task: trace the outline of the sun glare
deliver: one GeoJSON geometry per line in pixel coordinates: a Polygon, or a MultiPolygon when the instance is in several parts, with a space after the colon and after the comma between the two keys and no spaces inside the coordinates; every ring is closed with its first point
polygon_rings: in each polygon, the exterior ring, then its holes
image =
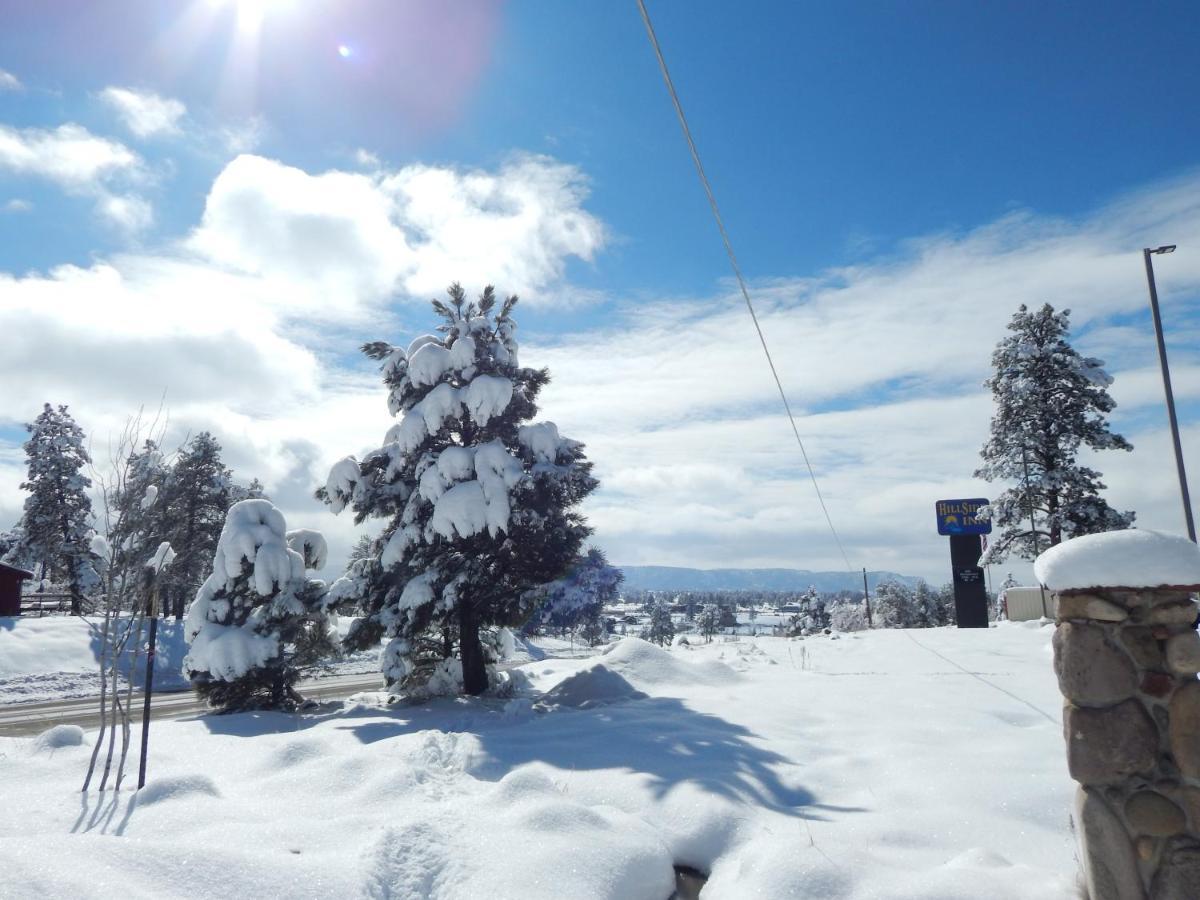
{"type": "Polygon", "coordinates": [[[232,6],[236,8],[238,30],[244,33],[255,33],[260,29],[265,18],[270,14],[287,9],[292,5],[293,0],[211,0],[216,6],[232,6]]]}

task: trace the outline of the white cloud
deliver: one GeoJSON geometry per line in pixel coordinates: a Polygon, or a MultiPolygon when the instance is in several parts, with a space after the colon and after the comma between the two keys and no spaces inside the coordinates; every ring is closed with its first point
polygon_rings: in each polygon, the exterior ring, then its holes
{"type": "Polygon", "coordinates": [[[244,155],[232,161],[218,177],[207,200],[202,223],[190,240],[191,247],[214,261],[247,272],[325,286],[321,308],[343,311],[357,303],[376,302],[397,291],[423,297],[440,293],[453,280],[473,288],[492,282],[502,291],[533,295],[562,279],[569,256],[590,260],[605,242],[605,228],[581,207],[588,192],[579,170],[542,157],[519,157],[495,173],[416,165],[376,175],[335,171],[314,175],[263,157],[244,155]]]}
{"type": "Polygon", "coordinates": [[[57,184],[69,194],[95,197],[97,213],[122,228],[136,230],[149,224],[152,219],[150,204],[128,188],[145,182],[147,176],[141,156],[119,142],[94,135],[80,125],[68,123],[53,129],[16,129],[0,124],[0,168],[22,175],[44,178],[57,184]]]}
{"type": "Polygon", "coordinates": [[[24,90],[24,86],[20,80],[12,73],[0,68],[0,92],[7,91],[20,91],[24,90]]]}
{"type": "Polygon", "coordinates": [[[97,183],[118,174],[136,173],[142,168],[142,161],[137,154],[119,142],[93,135],[80,125],[64,124],[53,130],[35,129],[15,129],[0,124],[0,166],[18,174],[31,174],[51,180],[70,190],[90,189],[97,183]]]}
{"type": "Polygon", "coordinates": [[[23,213],[32,211],[33,205],[31,202],[20,198],[12,198],[5,203],[3,207],[4,211],[10,213],[23,213]]]}
{"type": "Polygon", "coordinates": [[[225,150],[233,154],[249,153],[258,148],[264,139],[267,131],[266,121],[262,117],[254,116],[240,122],[224,125],[218,131],[218,135],[225,150]]]}
{"type": "Polygon", "coordinates": [[[141,138],[180,134],[180,121],[186,113],[186,107],[181,101],[152,92],[109,86],[99,93],[101,100],[114,110],[125,125],[133,134],[141,138]]]}
{"type": "Polygon", "coordinates": [[[354,153],[354,160],[361,167],[374,170],[381,168],[382,164],[380,158],[374,153],[363,148],[358,148],[354,153]]]}

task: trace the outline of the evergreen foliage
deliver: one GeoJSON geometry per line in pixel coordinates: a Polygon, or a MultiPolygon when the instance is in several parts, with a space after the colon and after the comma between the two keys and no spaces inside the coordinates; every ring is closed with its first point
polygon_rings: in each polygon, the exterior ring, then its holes
{"type": "Polygon", "coordinates": [[[184,666],[195,690],[213,706],[226,711],[253,709],[293,709],[304,700],[294,688],[302,673],[338,651],[330,626],[325,583],[306,577],[306,570],[324,567],[326,543],[319,533],[302,529],[288,533],[283,515],[266,499],[243,500],[231,507],[218,540],[213,569],[189,609],[185,629],[189,650],[184,666]]]}
{"type": "Polygon", "coordinates": [[[650,612],[650,618],[642,636],[647,640],[662,646],[669,645],[673,640],[675,633],[675,629],[669,607],[664,603],[655,603],[650,612]]]}
{"type": "Polygon", "coordinates": [[[1116,407],[1107,389],[1112,380],[1103,369],[1103,360],[1082,356],[1069,345],[1069,309],[1057,313],[1049,303],[1034,312],[1022,305],[1007,326],[1012,333],[999,342],[991,360],[996,373],[984,383],[991,389],[996,405],[989,438],[981,452],[983,464],[974,474],[989,481],[1016,482],[991,503],[991,520],[1002,532],[992,541],[980,564],[998,563],[1011,554],[1033,560],[1039,552],[1075,536],[1130,527],[1135,513],[1115,511],[1099,494],[1104,487],[1099,472],[1079,464],[1077,458],[1080,448],[1132,450],[1128,440],[1110,430],[1105,416],[1116,407]],[[1033,509],[1034,531],[1028,522],[1033,509]]]}
{"type": "Polygon", "coordinates": [[[715,604],[706,604],[701,611],[697,619],[697,625],[700,632],[705,638],[706,642],[710,642],[719,629],[720,615],[718,608],[715,604]]]}
{"type": "Polygon", "coordinates": [[[160,533],[153,538],[169,541],[178,555],[163,577],[164,611],[173,610],[176,616],[181,616],[188,599],[194,597],[211,569],[227,512],[233,504],[232,473],[221,461],[221,446],[209,432],[201,432],[181,448],[157,501],[155,512],[160,533]]]}
{"type": "Polygon", "coordinates": [[[99,584],[100,579],[95,567],[96,560],[90,549],[92,526],[92,505],[88,493],[92,481],[83,472],[91,460],[84,446],[84,435],[63,404],[56,408],[47,403],[35,421],[25,426],[31,435],[24,445],[28,469],[27,478],[20,487],[29,492],[19,527],[21,533],[17,545],[9,554],[14,564],[28,564],[39,578],[67,585],[71,595],[71,613],[81,616],[83,597],[99,584]]]}
{"type": "Polygon", "coordinates": [[[520,625],[531,612],[534,588],[563,577],[590,531],[576,507],[597,485],[580,443],[561,438],[553,423],[526,424],[537,414],[537,394],[549,381],[548,371],[518,366],[514,296],[499,304],[490,286],[472,303],[458,284],[449,288],[449,302],[434,300],[440,334],[419,336],[405,350],[379,341],[363,346],[364,354],[381,362],[391,413],[401,417],[380,447],[359,461],[350,456],[335,464],[327,484],[316,493],[336,513],[352,506],[357,523],[370,516],[387,520],[374,556],[356,561],[330,590],[337,602],[361,601],[367,611],[346,636],[347,647],[364,648],[387,636],[382,668],[387,681],[412,693],[460,685],[469,694],[479,694],[489,686],[485,638],[490,627],[520,625]]]}
{"type": "Polygon", "coordinates": [[[566,576],[540,588],[535,593],[541,600],[528,625],[564,634],[587,621],[598,621],[604,605],[615,602],[623,577],[621,571],[609,564],[603,552],[595,547],[576,560],[566,576]]]}

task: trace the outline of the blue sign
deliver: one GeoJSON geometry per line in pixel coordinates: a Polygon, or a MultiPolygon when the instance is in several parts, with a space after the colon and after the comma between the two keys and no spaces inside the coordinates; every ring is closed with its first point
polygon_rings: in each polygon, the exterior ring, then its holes
{"type": "Polygon", "coordinates": [[[939,535],[979,535],[991,533],[992,528],[990,520],[977,519],[977,513],[981,507],[988,505],[989,501],[985,498],[973,498],[971,499],[961,499],[939,500],[935,505],[939,535]]]}

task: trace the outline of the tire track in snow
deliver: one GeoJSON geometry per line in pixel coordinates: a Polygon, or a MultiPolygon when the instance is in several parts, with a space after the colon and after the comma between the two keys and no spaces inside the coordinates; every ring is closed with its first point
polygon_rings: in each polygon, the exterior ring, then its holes
{"type": "Polygon", "coordinates": [[[908,630],[904,630],[904,634],[916,645],[924,649],[968,675],[1031,709],[1055,725],[1061,727],[1061,721],[1030,702],[961,665],[938,651],[918,641],[908,630]]]}

